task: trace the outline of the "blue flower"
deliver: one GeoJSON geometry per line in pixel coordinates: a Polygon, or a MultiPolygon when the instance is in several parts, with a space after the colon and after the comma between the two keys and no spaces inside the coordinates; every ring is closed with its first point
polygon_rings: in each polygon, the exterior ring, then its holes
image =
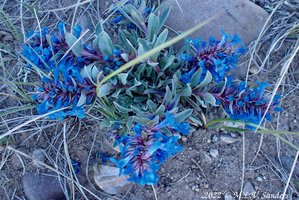
{"type": "Polygon", "coordinates": [[[71,159],[71,163],[74,170],[75,174],[78,174],[80,170],[81,164],[81,163],[75,160],[71,159]]]}
{"type": "Polygon", "coordinates": [[[91,104],[95,98],[96,94],[96,86],[88,79],[83,79],[78,73],[74,73],[74,69],[71,67],[63,67],[54,69],[52,78],[43,77],[42,82],[42,86],[38,87],[36,93],[32,96],[33,100],[37,103],[37,110],[39,114],[44,114],[56,110],[63,108],[67,108],[67,109],[56,112],[48,116],[51,119],[57,119],[62,120],[68,116],[73,117],[84,118],[85,114],[83,106],[91,104]],[[78,105],[80,98],[83,94],[86,98],[86,102],[81,105],[78,105]],[[62,75],[63,77],[63,81],[59,80],[62,75]]]}
{"type": "Polygon", "coordinates": [[[169,158],[174,155],[175,155],[183,149],[177,142],[179,137],[175,136],[167,136],[163,133],[158,131],[154,132],[150,129],[137,124],[134,128],[135,134],[130,134],[126,136],[121,136],[117,138],[117,142],[121,152],[121,159],[119,160],[112,158],[111,159],[116,165],[120,170],[120,175],[123,174],[130,176],[128,180],[142,185],[152,185],[157,184],[159,178],[158,174],[161,164],[165,162],[169,158]]]}
{"type": "MultiPolygon", "coordinates": [[[[66,41],[65,34],[65,24],[62,22],[58,22],[58,31],[51,34],[49,33],[47,28],[43,28],[40,35],[40,31],[32,31],[28,34],[26,34],[27,38],[28,39],[23,47],[22,54],[29,61],[27,67],[31,68],[33,63],[37,67],[44,71],[49,72],[58,65],[62,62],[67,62],[71,61],[73,65],[78,68],[81,68],[95,61],[102,60],[102,55],[98,52],[97,52],[87,44],[83,45],[84,49],[82,53],[82,57],[77,57],[70,51],[67,56],[63,55],[70,49],[66,41]],[[64,56],[65,58],[62,60],[60,59],[64,56]]],[[[76,38],[80,37],[82,30],[81,26],[77,25],[73,27],[73,34],[76,38]]]]}
{"type": "Polygon", "coordinates": [[[238,35],[230,36],[223,31],[222,30],[223,36],[221,40],[215,40],[214,36],[210,38],[208,43],[203,41],[199,38],[195,39],[189,39],[188,44],[194,47],[196,54],[192,55],[182,54],[181,56],[182,60],[189,62],[192,71],[196,66],[196,71],[199,67],[203,69],[203,74],[205,74],[207,70],[211,73],[215,81],[218,83],[224,80],[231,68],[235,68],[238,61],[239,55],[243,54],[247,50],[243,46],[241,40],[238,35]]]}
{"type": "Polygon", "coordinates": [[[189,130],[190,126],[188,123],[179,123],[175,121],[175,117],[168,112],[166,112],[166,116],[165,119],[155,126],[154,127],[155,130],[159,130],[165,127],[171,130],[172,131],[179,132],[185,135],[187,135],[189,134],[189,130]]]}
{"type": "Polygon", "coordinates": [[[267,113],[266,114],[266,110],[270,102],[270,95],[265,92],[265,88],[269,86],[269,84],[263,82],[259,83],[257,82],[255,87],[251,88],[245,86],[245,82],[238,83],[234,82],[229,78],[222,93],[221,91],[223,87],[216,86],[211,90],[211,94],[214,96],[224,109],[231,119],[240,120],[251,123],[256,124],[260,123],[264,115],[267,120],[271,120],[271,116],[269,112],[274,111],[280,111],[282,110],[279,104],[280,95],[276,95],[271,104],[267,113]]]}
{"type": "Polygon", "coordinates": [[[191,79],[193,75],[195,72],[196,68],[191,68],[193,69],[188,72],[182,75],[181,78],[182,82],[186,84],[191,82],[191,79]]]}

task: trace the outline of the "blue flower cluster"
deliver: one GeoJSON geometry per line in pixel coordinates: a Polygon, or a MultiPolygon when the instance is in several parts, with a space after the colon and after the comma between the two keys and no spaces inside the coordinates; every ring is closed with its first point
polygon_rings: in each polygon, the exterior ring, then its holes
{"type": "Polygon", "coordinates": [[[188,63],[189,67],[188,72],[184,73],[181,79],[183,83],[189,83],[192,76],[198,68],[202,68],[203,74],[201,78],[198,82],[202,81],[208,71],[211,73],[215,81],[218,83],[224,80],[231,68],[236,68],[236,63],[237,65],[239,55],[244,53],[246,50],[243,46],[241,40],[238,35],[230,36],[223,31],[223,36],[221,40],[217,40],[213,37],[210,38],[208,43],[203,41],[199,38],[195,39],[189,39],[188,44],[192,46],[195,50],[195,55],[182,54],[180,58],[188,63]]]}
{"type": "MultiPolygon", "coordinates": [[[[95,60],[100,58],[100,55],[97,55],[95,51],[88,45],[84,45],[84,50],[82,53],[82,57],[76,57],[73,52],[69,52],[67,56],[65,56],[66,52],[69,51],[69,47],[66,42],[65,35],[65,25],[61,21],[58,25],[58,33],[49,34],[48,29],[43,27],[41,31],[32,31],[26,35],[27,39],[27,43],[23,48],[22,55],[27,59],[28,63],[28,67],[35,66],[46,72],[50,72],[55,68],[62,63],[71,62],[73,66],[82,67],[89,64],[95,60]],[[62,57],[64,59],[61,61],[62,57]]],[[[81,26],[74,26],[73,33],[75,37],[79,38],[81,34],[81,26]]]]}
{"type": "Polygon", "coordinates": [[[113,158],[110,159],[120,168],[120,174],[124,174],[130,177],[128,180],[142,185],[152,185],[157,184],[159,178],[157,173],[161,165],[170,157],[175,155],[184,148],[177,143],[179,137],[174,134],[178,133],[189,134],[189,123],[178,123],[174,120],[174,116],[167,113],[165,119],[155,126],[150,127],[139,125],[135,125],[134,130],[135,134],[131,134],[124,136],[118,136],[117,141],[122,157],[119,161],[113,158]],[[173,134],[171,135],[166,135],[163,129],[165,128],[169,129],[173,134]]]}
{"type": "MultiPolygon", "coordinates": [[[[36,66],[40,70],[43,72],[42,85],[38,87],[36,92],[32,97],[37,104],[37,110],[39,114],[43,114],[63,108],[69,108],[50,115],[49,118],[62,120],[68,116],[74,116],[80,118],[84,118],[85,114],[83,107],[85,105],[91,104],[95,97],[96,91],[96,87],[89,78],[82,78],[80,72],[83,66],[95,61],[97,59],[101,59],[100,55],[87,45],[84,46],[84,50],[82,53],[82,57],[77,57],[71,52],[65,55],[69,48],[66,42],[65,35],[65,26],[61,21],[58,25],[59,32],[51,35],[48,32],[47,28],[43,28],[40,32],[33,32],[27,34],[28,44],[24,46],[22,53],[24,57],[28,59],[28,67],[36,66]]],[[[76,38],[79,38],[81,34],[81,26],[74,26],[73,33],[76,38]]]]}
{"type": "Polygon", "coordinates": [[[265,93],[265,88],[270,85],[264,82],[258,83],[254,88],[250,88],[245,85],[245,82],[238,83],[236,82],[232,82],[232,78],[229,76],[226,86],[221,94],[222,87],[215,87],[211,90],[211,94],[216,98],[219,104],[221,104],[224,109],[231,119],[236,120],[240,120],[251,123],[258,124],[260,123],[264,115],[267,120],[271,121],[271,116],[269,112],[276,111],[281,111],[282,109],[279,105],[280,94],[275,96],[268,110],[270,111],[265,114],[267,108],[270,102],[270,95],[265,93]]]}
{"type": "Polygon", "coordinates": [[[62,75],[61,71],[55,70],[54,78],[50,79],[46,77],[43,77],[42,82],[42,86],[38,87],[36,94],[32,95],[32,97],[37,104],[37,110],[39,114],[44,114],[56,110],[69,107],[68,109],[63,110],[54,113],[49,116],[50,119],[58,119],[63,120],[65,117],[70,116],[81,118],[85,118],[85,113],[83,107],[84,105],[88,105],[92,103],[96,95],[96,87],[89,79],[85,79],[81,78],[80,74],[76,73],[76,70],[70,70],[67,72],[75,72],[75,77],[69,74],[65,77],[65,70],[62,75]],[[62,81],[59,80],[59,76],[64,76],[64,80],[62,81]],[[80,99],[82,100],[85,102],[80,102],[80,99]],[[74,78],[78,75],[78,78],[74,78]]]}

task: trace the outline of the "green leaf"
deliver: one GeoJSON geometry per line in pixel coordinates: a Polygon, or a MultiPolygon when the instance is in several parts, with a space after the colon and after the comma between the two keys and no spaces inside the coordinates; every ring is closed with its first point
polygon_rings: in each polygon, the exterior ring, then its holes
{"type": "Polygon", "coordinates": [[[82,78],[88,78],[92,80],[92,81],[96,81],[97,77],[99,74],[100,73],[96,65],[95,64],[91,64],[87,66],[85,66],[80,72],[80,76],[81,74],[82,78]]]}
{"type": "MultiPolygon", "coordinates": [[[[156,47],[164,43],[165,43],[165,42],[167,39],[168,33],[168,29],[165,29],[159,36],[156,41],[154,47],[156,47]]],[[[152,56],[152,58],[155,62],[156,61],[160,53],[161,52],[157,52],[156,54],[152,56]]]]}
{"type": "Polygon", "coordinates": [[[99,35],[100,33],[104,31],[103,24],[103,20],[100,20],[96,26],[95,31],[95,35],[99,35]]]}
{"type": "Polygon", "coordinates": [[[185,110],[175,115],[175,120],[179,123],[184,121],[190,117],[193,111],[193,109],[188,109],[186,110],[185,110]]]}
{"type": "Polygon", "coordinates": [[[192,88],[196,87],[202,74],[202,71],[200,67],[193,75],[191,78],[191,83],[190,81],[191,88],[192,88]]]}
{"type": "Polygon", "coordinates": [[[133,125],[133,121],[132,117],[130,117],[127,119],[126,126],[128,130],[131,130],[133,125]]]}
{"type": "Polygon", "coordinates": [[[115,102],[114,103],[113,101],[114,105],[119,112],[123,113],[127,113],[133,111],[131,109],[127,108],[124,107],[115,102]]]}
{"type": "Polygon", "coordinates": [[[165,112],[166,107],[164,105],[160,105],[159,107],[154,114],[155,115],[159,115],[159,116],[164,114],[165,112]]]}
{"type": "Polygon", "coordinates": [[[143,61],[144,61],[144,59],[148,58],[154,55],[158,52],[165,48],[166,48],[174,44],[183,39],[194,32],[202,27],[211,21],[214,20],[217,15],[214,16],[209,19],[202,22],[196,26],[168,41],[163,44],[158,46],[139,56],[127,63],[118,69],[114,71],[103,79],[98,83],[96,92],[98,96],[99,94],[100,89],[105,82],[109,80],[113,77],[126,70],[130,68],[143,61]]]}
{"type": "Polygon", "coordinates": [[[165,65],[163,66],[162,70],[165,71],[167,69],[174,63],[175,57],[174,55],[170,55],[169,58],[164,57],[163,60],[164,58],[168,60],[167,61],[165,65]]]}
{"type": "Polygon", "coordinates": [[[73,35],[71,33],[65,32],[65,36],[66,42],[71,49],[74,54],[78,57],[80,57],[81,56],[84,49],[84,48],[81,42],[73,35]]]}
{"type": "Polygon", "coordinates": [[[130,53],[137,54],[137,50],[136,49],[133,45],[127,38],[124,33],[123,30],[120,29],[118,32],[119,37],[121,41],[125,46],[128,53],[130,53]]]}
{"type": "Polygon", "coordinates": [[[184,88],[177,91],[177,95],[182,96],[186,96],[187,97],[192,95],[192,90],[189,84],[184,87],[184,88]]]}
{"type": "Polygon", "coordinates": [[[151,120],[147,118],[143,118],[134,116],[132,118],[134,122],[138,123],[139,124],[146,124],[150,122],[151,120]]]}
{"type": "Polygon", "coordinates": [[[77,105],[78,107],[82,106],[86,104],[86,100],[87,100],[86,94],[83,93],[85,92],[81,92],[81,95],[78,101],[77,105]]]}
{"type": "Polygon", "coordinates": [[[210,72],[208,70],[207,73],[203,81],[193,89],[197,89],[202,88],[206,86],[212,82],[212,76],[210,72]]]}
{"type": "Polygon", "coordinates": [[[112,84],[111,83],[107,83],[105,84],[100,88],[98,96],[101,97],[108,96],[106,95],[110,94],[112,88],[112,84]]]}
{"type": "Polygon", "coordinates": [[[128,19],[142,30],[145,25],[144,19],[141,14],[136,7],[130,4],[125,5],[120,8],[119,6],[119,11],[128,19]]]}
{"type": "Polygon", "coordinates": [[[166,91],[163,101],[163,103],[161,104],[166,105],[167,105],[171,102],[172,98],[172,93],[169,87],[167,85],[166,87],[166,91]]]}
{"type": "Polygon", "coordinates": [[[154,38],[154,36],[158,34],[160,25],[160,21],[158,17],[153,13],[151,13],[148,18],[148,33],[149,41],[152,42],[154,38]]]}
{"type": "Polygon", "coordinates": [[[191,121],[199,126],[202,126],[203,124],[201,120],[195,117],[192,117],[191,115],[190,119],[191,121]]]}
{"type": "Polygon", "coordinates": [[[216,99],[212,94],[208,93],[203,93],[199,96],[206,102],[204,103],[209,104],[213,106],[216,106],[216,99]]]}
{"type": "Polygon", "coordinates": [[[112,95],[112,97],[117,98],[118,98],[118,97],[120,93],[123,89],[122,87],[121,89],[117,89],[112,95]]]}
{"type": "Polygon", "coordinates": [[[155,112],[155,111],[157,107],[157,106],[153,101],[149,99],[148,101],[147,99],[147,104],[151,112],[155,112]]]}
{"type": "Polygon", "coordinates": [[[192,107],[193,108],[198,111],[201,111],[202,110],[200,106],[199,104],[198,106],[198,103],[193,101],[191,98],[187,97],[184,98],[192,107]]]}
{"type": "Polygon", "coordinates": [[[139,103],[146,101],[148,98],[146,97],[135,97],[134,100],[134,102],[139,103]]]}
{"type": "Polygon", "coordinates": [[[128,73],[122,73],[118,74],[118,77],[122,84],[125,85],[127,84],[127,81],[128,73]]]}
{"type": "Polygon", "coordinates": [[[112,41],[110,37],[107,32],[102,31],[104,32],[101,32],[98,36],[99,40],[98,38],[98,43],[99,47],[104,55],[107,56],[111,56],[113,51],[113,46],[112,41]]]}
{"type": "Polygon", "coordinates": [[[167,4],[163,4],[155,10],[155,15],[156,13],[159,17],[160,22],[159,26],[159,30],[164,26],[165,22],[167,19],[171,10],[171,7],[167,4]]]}
{"type": "Polygon", "coordinates": [[[138,47],[139,45],[138,50],[138,54],[136,55],[140,56],[151,50],[151,47],[147,40],[143,39],[139,38],[141,39],[138,39],[138,47]]]}

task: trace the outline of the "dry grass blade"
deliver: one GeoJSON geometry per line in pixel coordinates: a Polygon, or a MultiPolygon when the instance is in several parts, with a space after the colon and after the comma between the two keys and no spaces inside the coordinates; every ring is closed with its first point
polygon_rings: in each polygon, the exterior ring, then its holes
{"type": "Polygon", "coordinates": [[[46,117],[50,115],[58,112],[64,110],[68,109],[70,107],[66,107],[64,108],[58,109],[42,115],[40,115],[30,120],[29,120],[24,123],[21,123],[23,124],[17,126],[5,133],[1,135],[0,136],[0,140],[12,134],[17,130],[29,124],[38,120],[46,117]]]}

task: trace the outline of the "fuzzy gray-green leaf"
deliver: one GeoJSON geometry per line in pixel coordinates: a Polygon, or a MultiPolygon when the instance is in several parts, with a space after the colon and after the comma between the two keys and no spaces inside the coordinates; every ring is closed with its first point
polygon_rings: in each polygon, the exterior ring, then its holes
{"type": "Polygon", "coordinates": [[[84,49],[83,46],[79,40],[78,42],[78,39],[73,35],[67,32],[65,32],[65,36],[66,42],[70,48],[71,47],[73,48],[71,49],[74,54],[78,57],[80,57],[81,56],[84,49]]]}
{"type": "Polygon", "coordinates": [[[195,87],[195,89],[198,89],[206,86],[211,83],[213,78],[210,72],[208,70],[207,73],[204,79],[200,84],[195,87]]]}
{"type": "Polygon", "coordinates": [[[149,41],[153,41],[154,35],[158,34],[160,25],[160,21],[158,17],[153,13],[152,12],[149,16],[148,21],[148,33],[149,41]]]}
{"type": "Polygon", "coordinates": [[[187,109],[175,115],[175,119],[177,123],[178,122],[179,123],[184,121],[190,117],[193,111],[193,109],[187,109]]]}
{"type": "Polygon", "coordinates": [[[123,113],[127,113],[133,110],[130,110],[132,109],[126,108],[124,107],[115,102],[113,102],[115,107],[119,112],[123,113]]]}
{"type": "Polygon", "coordinates": [[[103,31],[104,32],[101,32],[98,36],[98,43],[99,47],[104,55],[109,56],[111,56],[112,55],[113,47],[112,41],[110,37],[107,33],[103,31]]]}
{"type": "Polygon", "coordinates": [[[118,77],[122,84],[125,85],[127,84],[127,81],[128,73],[122,73],[118,74],[118,77]]]}
{"type": "Polygon", "coordinates": [[[103,97],[109,94],[110,94],[112,88],[112,84],[111,83],[107,83],[103,85],[102,86],[99,91],[99,97],[103,97]]]}

